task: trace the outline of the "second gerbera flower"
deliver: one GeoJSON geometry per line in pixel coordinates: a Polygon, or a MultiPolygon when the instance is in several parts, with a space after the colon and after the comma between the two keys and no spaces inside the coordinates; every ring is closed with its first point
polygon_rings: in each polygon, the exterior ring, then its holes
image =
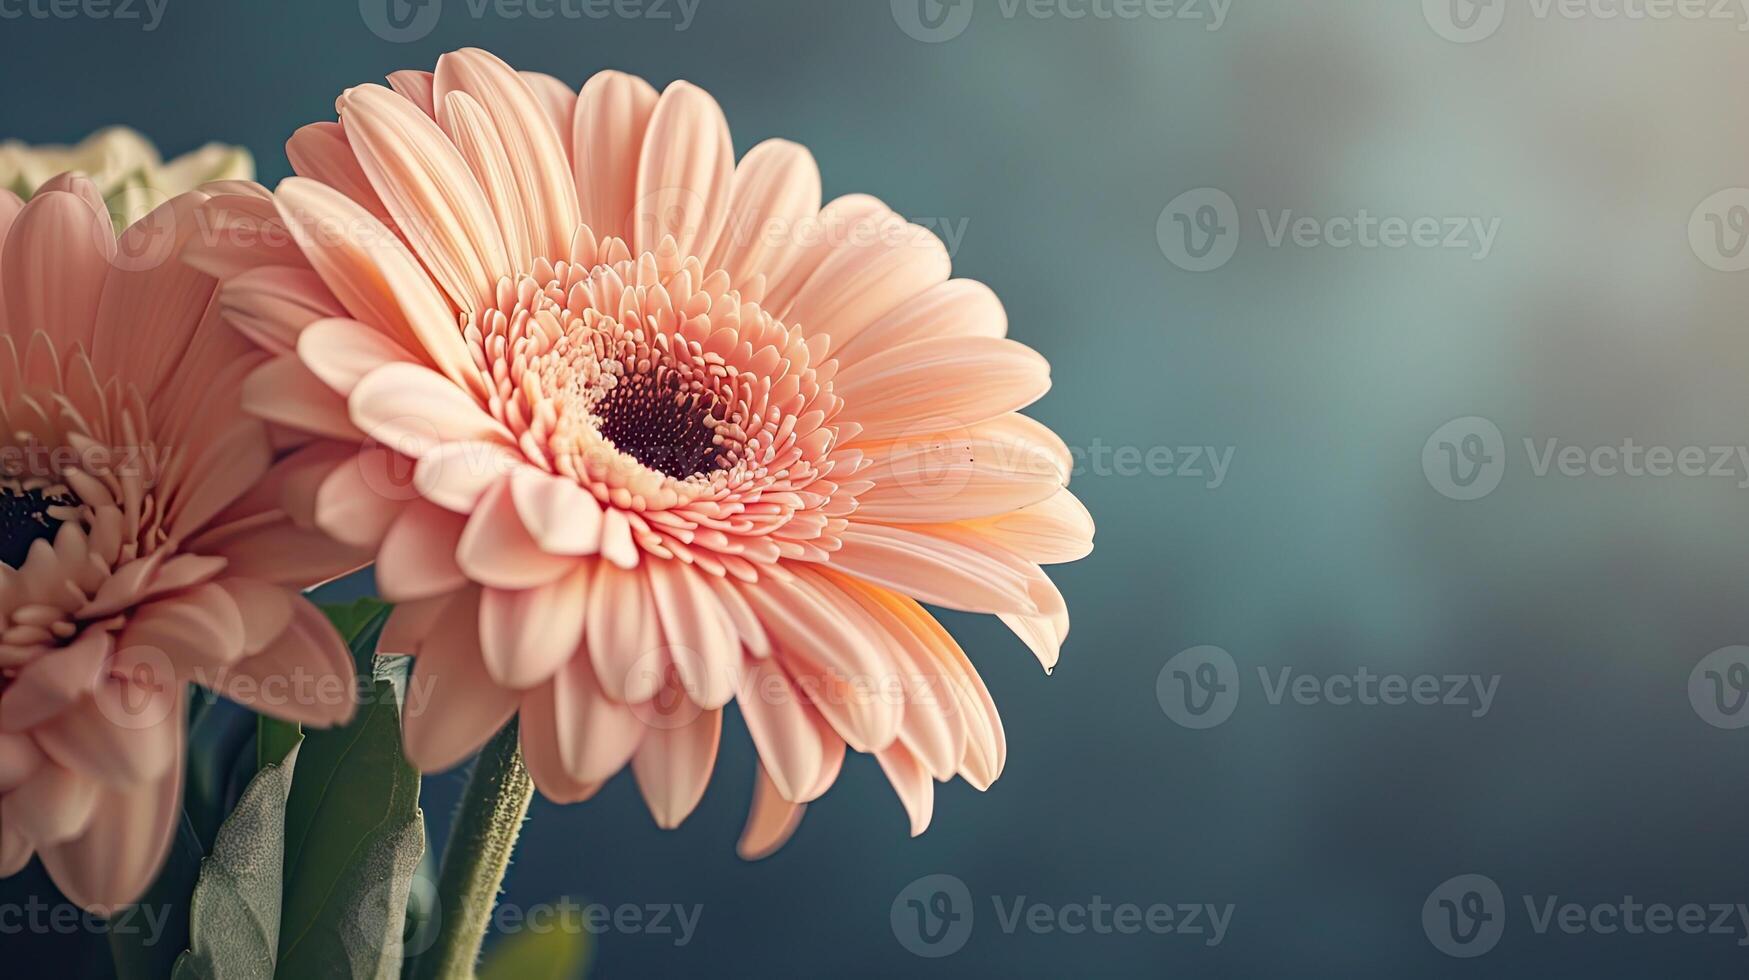
{"type": "Polygon", "coordinates": [[[700,800],[714,763],[725,704],[738,700],[765,769],[744,850],[756,854],[782,843],[804,804],[833,783],[846,747],[876,755],[920,832],[930,819],[933,781],[960,775],[982,788],[998,776],[1006,754],[1000,720],[969,660],[918,602],[1001,616],[1050,668],[1068,624],[1063,601],[1039,566],[1087,554],[1092,522],[1066,489],[1070,454],[1046,428],[1015,413],[1048,390],[1047,364],[1005,336],[1006,315],[987,287],[950,278],[946,248],[869,197],[844,197],[821,209],[819,173],[803,147],[768,141],[735,164],[728,128],[714,100],[685,82],[658,93],[638,78],[604,72],[575,94],[550,77],[516,72],[484,51],[446,54],[433,74],[407,71],[340,97],[340,122],[306,126],[287,146],[297,173],[269,200],[238,194],[209,204],[212,228],[288,229],[247,246],[208,243],[193,259],[228,279],[223,298],[238,326],[279,357],[251,378],[249,408],[282,428],[325,437],[303,451],[310,513],[336,539],[376,549],[380,591],[399,605],[384,645],[416,655],[431,698],[409,707],[408,756],[430,771],[459,763],[520,710],[525,754],[537,787],[557,801],[584,799],[629,761],[660,825],[676,826],[700,800]],[[391,477],[398,463],[414,473],[406,493],[391,477]]]}

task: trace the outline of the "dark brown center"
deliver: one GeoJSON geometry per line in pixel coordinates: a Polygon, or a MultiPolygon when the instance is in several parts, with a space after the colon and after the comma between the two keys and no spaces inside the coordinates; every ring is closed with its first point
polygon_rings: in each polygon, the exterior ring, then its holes
{"type": "Polygon", "coordinates": [[[677,479],[712,473],[731,464],[716,430],[722,422],[715,394],[709,390],[686,390],[676,374],[658,370],[654,374],[624,377],[595,407],[600,433],[618,449],[645,466],[677,479]]]}
{"type": "Polygon", "coordinates": [[[22,567],[33,544],[40,539],[51,541],[64,521],[50,514],[51,509],[77,506],[77,501],[68,493],[48,493],[41,489],[25,489],[0,482],[0,560],[15,570],[22,567]]]}

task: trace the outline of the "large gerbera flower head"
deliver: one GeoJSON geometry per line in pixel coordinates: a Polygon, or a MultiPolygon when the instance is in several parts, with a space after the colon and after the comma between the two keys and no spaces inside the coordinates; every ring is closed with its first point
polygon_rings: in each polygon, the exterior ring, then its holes
{"type": "Polygon", "coordinates": [[[207,223],[222,233],[193,260],[228,279],[222,299],[241,330],[277,356],[251,378],[246,404],[277,427],[324,437],[301,452],[326,475],[303,482],[316,523],[347,544],[376,550],[379,590],[398,605],[384,649],[417,656],[405,733],[409,757],[429,771],[457,764],[520,711],[523,750],[538,789],[560,802],[585,798],[629,762],[659,824],[676,826],[699,801],[714,763],[725,705],[738,701],[763,762],[745,853],[779,845],[807,803],[833,784],[846,747],[877,756],[920,832],[930,819],[933,781],[960,775],[982,788],[998,776],[1006,754],[1000,721],[970,661],[920,603],[1002,616],[1051,668],[1068,625],[1065,606],[1039,565],[1085,556],[1092,522],[1066,489],[1070,453],[1046,428],[1016,413],[1048,389],[1047,363],[1006,334],[1006,316],[989,288],[951,276],[941,241],[864,195],[821,204],[819,173],[806,149],[783,140],[759,144],[737,164],[724,116],[706,92],[680,81],[660,93],[638,78],[606,71],[575,92],[549,76],[517,72],[488,53],[468,49],[339,97],[339,120],[304,127],[287,145],[296,172],[270,199],[242,194],[209,202],[207,223]]]}
{"type": "Polygon", "coordinates": [[[102,199],[89,180],[64,174],[51,180],[28,202],[0,189],[0,874],[12,874],[35,852],[66,895],[87,908],[106,909],[136,901],[159,868],[179,812],[187,683],[200,681],[276,715],[316,724],[338,723],[353,711],[352,659],[321,614],[296,589],[356,564],[359,556],[292,521],[266,426],[238,409],[243,380],[264,358],[221,321],[214,298],[216,281],[174,261],[206,195],[195,192],[172,199],[117,237],[102,199]]]}

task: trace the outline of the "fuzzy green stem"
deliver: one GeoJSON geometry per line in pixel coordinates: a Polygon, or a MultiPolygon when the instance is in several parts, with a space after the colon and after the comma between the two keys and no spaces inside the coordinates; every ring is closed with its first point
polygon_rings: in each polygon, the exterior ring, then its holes
{"type": "Polygon", "coordinates": [[[514,719],[482,749],[463,796],[442,857],[439,886],[440,909],[439,932],[433,945],[419,956],[410,973],[412,980],[471,980],[495,905],[533,794],[533,786],[520,752],[518,724],[514,719]]]}

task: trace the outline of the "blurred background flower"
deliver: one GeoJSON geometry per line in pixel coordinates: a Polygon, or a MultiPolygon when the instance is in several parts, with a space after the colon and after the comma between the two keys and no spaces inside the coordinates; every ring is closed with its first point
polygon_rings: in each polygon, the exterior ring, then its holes
{"type": "Polygon", "coordinates": [[[140,133],[122,125],[100,129],[74,145],[33,145],[11,138],[0,143],[0,187],[28,199],[41,184],[57,174],[74,170],[87,176],[101,193],[118,230],[129,226],[164,201],[212,180],[253,179],[255,172],[253,157],[246,148],[212,142],[165,162],[152,142],[140,133]]]}

